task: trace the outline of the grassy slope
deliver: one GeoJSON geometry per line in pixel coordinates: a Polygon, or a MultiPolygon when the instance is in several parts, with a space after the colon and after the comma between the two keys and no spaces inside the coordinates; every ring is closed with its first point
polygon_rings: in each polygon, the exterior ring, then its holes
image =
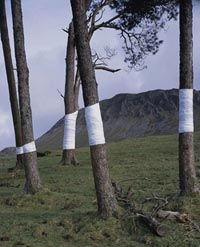
{"type": "MultiPolygon", "coordinates": [[[[116,246],[123,247],[134,246],[138,247],[143,246],[149,246],[162,247],[169,246],[184,247],[188,246],[195,247],[200,247],[200,235],[194,231],[189,231],[185,225],[165,221],[164,223],[168,229],[166,237],[161,238],[154,235],[144,226],[140,224],[135,226],[132,224],[131,219],[126,219],[126,216],[119,219],[112,218],[106,221],[99,219],[96,215],[96,204],[90,160],[88,148],[82,148],[77,151],[77,155],[81,165],[78,167],[60,167],[56,165],[60,158],[54,151],[49,157],[39,158],[39,167],[41,175],[45,188],[43,192],[33,196],[22,194],[24,181],[22,172],[14,176],[6,172],[7,168],[13,164],[14,160],[11,158],[0,159],[0,247],[28,246],[33,247],[61,247],[65,246],[72,247],[88,246],[97,247],[116,246]]],[[[169,136],[149,137],[138,139],[131,139],[108,145],[108,156],[112,179],[116,181],[128,180],[120,183],[126,188],[132,185],[134,192],[134,199],[138,208],[146,197],[151,197],[152,193],[164,197],[170,194],[178,192],[178,168],[177,145],[177,135],[169,136]]],[[[170,204],[170,209],[183,211],[189,213],[196,222],[200,223],[200,197],[196,196],[191,198],[180,198],[170,204]]],[[[200,176],[200,132],[195,137],[195,157],[198,179],[200,176]]],[[[146,210],[150,210],[151,205],[146,205],[146,210]]]]}

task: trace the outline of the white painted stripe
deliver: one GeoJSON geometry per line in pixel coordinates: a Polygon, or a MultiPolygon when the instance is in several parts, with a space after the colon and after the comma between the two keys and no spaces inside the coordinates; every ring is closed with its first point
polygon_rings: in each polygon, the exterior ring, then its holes
{"type": "Polygon", "coordinates": [[[24,145],[23,147],[23,151],[24,153],[28,153],[36,151],[35,141],[31,141],[33,142],[24,145]]]}
{"type": "Polygon", "coordinates": [[[101,116],[100,108],[99,103],[96,103],[96,104],[89,106],[85,107],[85,116],[87,127],[88,132],[89,144],[90,146],[94,145],[103,144],[105,143],[105,139],[104,135],[103,124],[101,116]]]}
{"type": "Polygon", "coordinates": [[[23,153],[23,146],[19,147],[16,147],[16,155],[24,154],[23,153]]]}
{"type": "Polygon", "coordinates": [[[192,132],[194,131],[194,127],[193,112],[193,89],[180,89],[179,92],[179,133],[183,133],[192,132]]]}
{"type": "Polygon", "coordinates": [[[76,121],[78,113],[78,111],[75,112],[70,114],[66,114],[65,116],[64,125],[64,129],[63,146],[63,150],[75,149],[75,139],[76,125],[76,121]]]}

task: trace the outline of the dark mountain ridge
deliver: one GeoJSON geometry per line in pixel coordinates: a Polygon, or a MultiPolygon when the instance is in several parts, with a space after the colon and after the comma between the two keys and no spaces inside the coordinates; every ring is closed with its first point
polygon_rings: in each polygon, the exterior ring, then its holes
{"type": "MultiPolygon", "coordinates": [[[[119,94],[110,99],[107,99],[100,102],[102,116],[104,127],[106,142],[113,142],[128,138],[137,137],[141,137],[153,135],[160,135],[178,133],[178,101],[179,103],[178,89],[172,89],[170,90],[157,90],[136,94],[119,94]]],[[[43,135],[36,140],[37,149],[42,151],[49,150],[62,150],[63,129],[64,117],[63,117],[49,130],[43,135]]],[[[76,137],[76,147],[87,146],[88,142],[86,126],[84,114],[84,109],[80,109],[77,120],[76,137]]],[[[195,131],[200,131],[200,91],[194,90],[194,119],[195,131]]],[[[7,155],[14,154],[16,148],[6,148],[0,152],[0,155],[7,155]]]]}
{"type": "MultiPolygon", "coordinates": [[[[140,137],[152,135],[157,135],[177,133],[178,129],[178,103],[179,99],[178,94],[178,89],[173,89],[169,90],[157,90],[136,94],[119,94],[110,99],[102,100],[100,104],[106,140],[108,142],[112,142],[133,137],[140,137]]],[[[64,118],[61,118],[54,126],[37,140],[36,143],[39,150],[63,149],[62,148],[63,128],[64,118]]],[[[88,145],[87,137],[87,133],[84,115],[84,109],[80,109],[78,116],[77,123],[76,146],[79,147],[88,145]]],[[[200,91],[194,91],[194,112],[195,132],[200,130],[200,91]]]]}

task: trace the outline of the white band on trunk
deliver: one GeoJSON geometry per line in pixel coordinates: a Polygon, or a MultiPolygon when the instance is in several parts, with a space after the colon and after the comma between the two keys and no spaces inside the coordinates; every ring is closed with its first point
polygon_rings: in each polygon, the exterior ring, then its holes
{"type": "Polygon", "coordinates": [[[16,147],[16,155],[24,154],[23,153],[23,146],[19,147],[16,147]]]}
{"type": "Polygon", "coordinates": [[[194,127],[193,112],[193,89],[180,89],[179,92],[179,133],[183,133],[192,132],[194,131],[194,127]]]}
{"type": "Polygon", "coordinates": [[[76,121],[78,113],[78,111],[75,112],[70,114],[65,115],[64,124],[64,129],[63,146],[63,150],[75,149],[75,139],[76,125],[76,121]]]}
{"type": "Polygon", "coordinates": [[[103,144],[105,143],[105,139],[104,135],[103,124],[101,116],[100,108],[99,103],[96,103],[96,104],[89,106],[85,107],[85,116],[87,127],[88,132],[89,144],[90,146],[94,145],[103,144]]]}
{"type": "Polygon", "coordinates": [[[33,142],[24,145],[23,147],[23,151],[24,153],[28,153],[36,151],[35,141],[31,141],[33,142]]]}

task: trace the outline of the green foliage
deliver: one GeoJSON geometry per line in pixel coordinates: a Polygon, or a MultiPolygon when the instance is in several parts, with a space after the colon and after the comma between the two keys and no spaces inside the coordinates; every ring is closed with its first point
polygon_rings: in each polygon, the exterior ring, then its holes
{"type": "Polygon", "coordinates": [[[114,0],[109,6],[116,11],[120,16],[114,24],[117,29],[121,30],[121,36],[124,41],[124,45],[123,47],[126,55],[125,62],[128,62],[131,68],[133,67],[137,68],[143,66],[144,60],[146,56],[150,53],[155,54],[158,52],[160,45],[163,41],[159,37],[159,31],[165,27],[166,23],[172,19],[176,19],[178,11],[177,7],[178,3],[178,0],[137,0],[114,0]]]}
{"type": "MultiPolygon", "coordinates": [[[[166,236],[162,238],[155,236],[146,226],[127,218],[123,209],[119,218],[111,218],[105,221],[96,216],[96,199],[89,153],[89,148],[82,148],[77,150],[77,156],[81,165],[76,167],[70,166],[65,167],[56,165],[61,157],[56,156],[61,152],[53,152],[48,156],[38,158],[39,168],[45,189],[36,195],[26,195],[22,193],[24,184],[23,171],[16,174],[7,173],[7,168],[14,165],[14,157],[0,158],[0,247],[20,246],[43,247],[62,247],[66,246],[73,247],[108,247],[126,247],[130,246],[141,247],[149,246],[162,247],[172,246],[177,247],[199,247],[199,233],[182,224],[164,221],[167,231],[166,236]]],[[[152,197],[152,193],[161,197],[177,194],[178,190],[178,140],[177,135],[171,136],[162,136],[131,139],[107,145],[107,151],[112,179],[120,184],[126,190],[131,187],[133,192],[133,198],[135,205],[139,208],[147,197],[152,197]]],[[[200,196],[177,198],[169,204],[166,209],[188,213],[195,222],[200,223],[200,196]]],[[[200,132],[195,135],[195,157],[198,178],[200,173],[200,132]]],[[[150,202],[143,205],[146,212],[150,212],[155,203],[150,202]]]]}

